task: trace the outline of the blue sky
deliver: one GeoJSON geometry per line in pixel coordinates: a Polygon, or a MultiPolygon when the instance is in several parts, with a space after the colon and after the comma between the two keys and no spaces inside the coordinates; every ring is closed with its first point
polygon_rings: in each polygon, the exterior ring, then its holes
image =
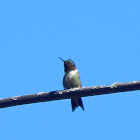
{"type": "MultiPolygon", "coordinates": [[[[119,0],[115,1],[109,0],[101,0],[75,1],[53,0],[49,1],[43,0],[39,1],[33,0],[11,0],[0,0],[0,62],[1,66],[0,73],[0,94],[1,98],[31,94],[42,92],[46,92],[63,89],[62,82],[64,73],[63,64],[59,57],[65,59],[72,59],[75,63],[80,73],[83,86],[111,85],[115,82],[127,82],[140,80],[140,38],[140,19],[139,17],[140,11],[139,7],[140,1],[136,0],[119,0]]],[[[77,139],[83,140],[87,139],[102,140],[125,140],[140,139],[140,107],[140,91],[129,92],[83,98],[85,110],[84,112],[79,108],[73,113],[71,110],[70,100],[64,100],[25,105],[0,109],[1,139],[4,140],[19,140],[32,139],[36,140],[41,139],[54,139],[68,140],[77,139]]]]}

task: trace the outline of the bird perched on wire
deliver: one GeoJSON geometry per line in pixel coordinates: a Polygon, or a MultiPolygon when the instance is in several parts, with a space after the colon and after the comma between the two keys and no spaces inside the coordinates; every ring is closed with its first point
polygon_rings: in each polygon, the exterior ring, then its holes
{"type": "MultiPolygon", "coordinates": [[[[64,70],[65,74],[63,78],[63,85],[65,89],[67,89],[81,87],[81,82],[79,73],[74,63],[71,59],[65,61],[61,58],[59,57],[64,63],[64,70]]],[[[84,108],[81,97],[79,98],[72,98],[71,101],[72,110],[73,112],[76,108],[76,107],[80,106],[84,111],[84,108]]]]}

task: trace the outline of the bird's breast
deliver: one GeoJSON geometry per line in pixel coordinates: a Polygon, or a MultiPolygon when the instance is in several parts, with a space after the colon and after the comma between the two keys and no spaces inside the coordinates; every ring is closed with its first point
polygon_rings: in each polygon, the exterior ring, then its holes
{"type": "Polygon", "coordinates": [[[78,70],[72,70],[74,71],[67,72],[64,77],[63,82],[63,84],[66,89],[70,88],[79,87],[81,86],[81,83],[79,75],[78,70]]]}
{"type": "Polygon", "coordinates": [[[71,79],[78,74],[78,71],[76,70],[72,70],[74,71],[71,71],[65,74],[65,78],[70,80],[71,79]]]}

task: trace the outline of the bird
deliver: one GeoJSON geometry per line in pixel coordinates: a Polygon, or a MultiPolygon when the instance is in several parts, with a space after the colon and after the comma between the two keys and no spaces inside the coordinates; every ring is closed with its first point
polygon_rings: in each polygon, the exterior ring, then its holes
{"type": "MultiPolygon", "coordinates": [[[[69,59],[65,61],[61,58],[59,57],[64,63],[64,70],[65,74],[63,78],[63,86],[65,89],[76,88],[81,87],[81,84],[80,75],[76,67],[74,62],[70,59],[69,59]]],[[[83,110],[84,112],[84,108],[83,103],[81,97],[77,97],[79,98],[71,98],[71,104],[73,113],[77,107],[80,106],[83,110]]]]}

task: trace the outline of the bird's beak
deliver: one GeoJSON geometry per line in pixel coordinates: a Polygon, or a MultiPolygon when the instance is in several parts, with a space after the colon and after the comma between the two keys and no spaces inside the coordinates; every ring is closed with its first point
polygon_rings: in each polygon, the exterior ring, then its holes
{"type": "Polygon", "coordinates": [[[64,62],[65,62],[62,58],[58,57],[64,62]]]}

